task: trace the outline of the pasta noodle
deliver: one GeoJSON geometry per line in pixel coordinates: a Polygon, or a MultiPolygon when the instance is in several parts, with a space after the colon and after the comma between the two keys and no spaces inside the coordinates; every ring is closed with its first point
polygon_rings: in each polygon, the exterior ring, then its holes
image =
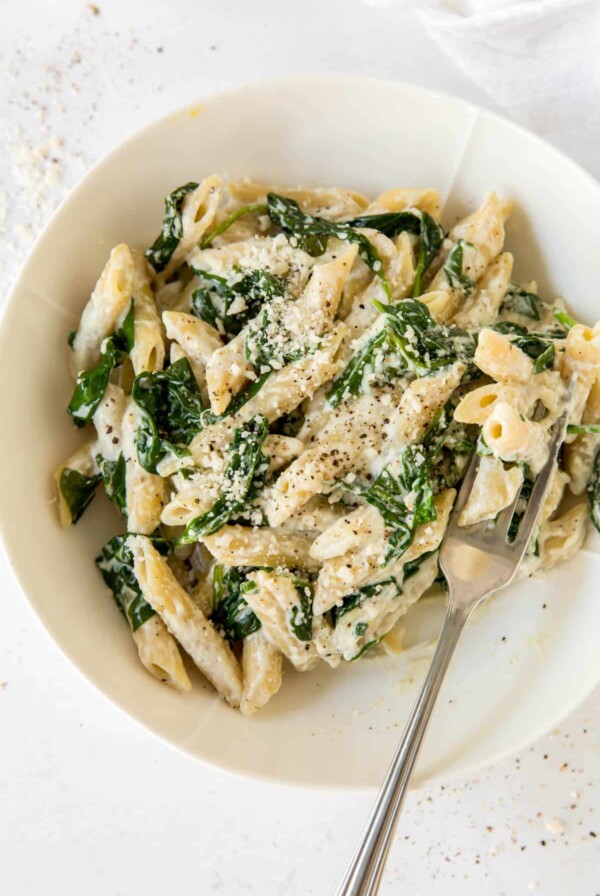
{"type": "Polygon", "coordinates": [[[241,673],[237,661],[226,643],[178,583],[165,561],[156,550],[149,539],[139,536],[130,536],[129,541],[134,557],[134,571],[145,597],[162,619],[170,633],[178,640],[200,670],[212,683],[220,694],[233,706],[239,706],[242,693],[241,673]]]}
{"type": "Polygon", "coordinates": [[[166,494],[166,485],[162,477],[145,470],[139,460],[136,439],[140,424],[140,411],[129,398],[123,421],[123,449],[126,465],[126,491],[127,513],[129,531],[144,534],[152,534],[160,522],[160,517],[166,494]]]}
{"type": "Polygon", "coordinates": [[[282,682],[282,653],[267,639],[262,629],[250,634],[244,639],[242,660],[243,678],[243,689],[240,710],[245,715],[251,715],[267,703],[278,691],[282,682]]]}
{"type": "Polygon", "coordinates": [[[101,342],[115,329],[117,322],[130,303],[136,279],[135,263],[129,247],[124,244],[120,244],[112,250],[110,257],[82,314],[79,327],[73,339],[71,362],[71,372],[75,378],[80,371],[89,369],[99,360],[101,342]]]}

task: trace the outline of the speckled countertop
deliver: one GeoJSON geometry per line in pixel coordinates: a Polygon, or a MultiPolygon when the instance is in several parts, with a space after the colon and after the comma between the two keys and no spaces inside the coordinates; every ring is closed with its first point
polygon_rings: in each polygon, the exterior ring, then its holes
{"type": "MultiPolygon", "coordinates": [[[[371,797],[300,791],[234,778],[180,756],[134,725],[79,678],[35,621],[1,559],[3,617],[0,636],[0,889],[12,896],[62,896],[67,892],[94,896],[158,896],[163,893],[286,896],[325,896],[333,892],[368,812],[371,797]]],[[[5,0],[0,45],[3,75],[0,186],[0,265],[2,298],[36,234],[58,202],[94,161],[136,128],[180,104],[236,83],[284,74],[341,70],[401,78],[455,93],[489,107],[489,101],[447,62],[406,9],[373,10],[358,0],[306,0],[299,8],[271,0],[106,0],[47,4],[46,0],[5,0]]],[[[599,692],[560,727],[530,748],[474,777],[410,794],[391,854],[382,893],[421,896],[503,896],[532,892],[554,896],[597,896],[600,892],[600,818],[599,692]]],[[[599,176],[600,164],[592,146],[582,145],[570,134],[546,134],[599,176]]]]}

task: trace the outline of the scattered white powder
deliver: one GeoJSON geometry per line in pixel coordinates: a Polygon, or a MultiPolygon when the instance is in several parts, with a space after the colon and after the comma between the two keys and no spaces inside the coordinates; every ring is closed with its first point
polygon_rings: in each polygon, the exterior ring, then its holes
{"type": "Polygon", "coordinates": [[[556,834],[560,834],[564,832],[564,824],[558,818],[553,818],[546,822],[545,823],[545,828],[550,832],[556,834]]]}

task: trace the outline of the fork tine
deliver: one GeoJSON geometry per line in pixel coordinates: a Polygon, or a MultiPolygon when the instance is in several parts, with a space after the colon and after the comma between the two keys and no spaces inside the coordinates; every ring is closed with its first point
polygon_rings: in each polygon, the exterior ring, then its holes
{"type": "Polygon", "coordinates": [[[522,484],[518,489],[514,499],[508,506],[497,515],[494,525],[494,534],[504,539],[506,538],[514,514],[521,495],[522,484]]]}
{"type": "Polygon", "coordinates": [[[518,553],[524,554],[539,516],[550,480],[553,473],[558,454],[566,433],[568,414],[566,410],[555,424],[549,446],[547,460],[536,479],[512,548],[518,553]]]}
{"type": "Polygon", "coordinates": [[[480,456],[474,450],[468,469],[462,482],[460,490],[456,499],[448,525],[448,530],[452,525],[456,526],[458,516],[464,507],[470,495],[480,462],[480,456]]]}

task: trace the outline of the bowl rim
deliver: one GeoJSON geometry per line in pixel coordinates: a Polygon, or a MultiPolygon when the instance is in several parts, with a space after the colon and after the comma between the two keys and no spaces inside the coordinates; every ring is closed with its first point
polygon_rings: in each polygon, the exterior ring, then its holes
{"type": "MultiPolygon", "coordinates": [[[[319,74],[299,74],[255,80],[207,93],[192,101],[188,101],[154,118],[122,139],[90,166],[59,203],[36,237],[13,278],[0,314],[0,338],[3,334],[9,313],[16,300],[16,296],[41,243],[75,198],[99,172],[126,148],[169,121],[202,109],[205,102],[227,102],[237,96],[265,89],[312,87],[323,82],[400,89],[413,96],[421,96],[443,101],[458,110],[471,113],[474,117],[490,120],[531,140],[586,180],[594,190],[600,189],[600,182],[582,165],[562,150],[527,128],[503,115],[453,94],[398,79],[352,73],[335,72],[319,74]]],[[[0,502],[0,540],[3,556],[24,601],[46,634],[70,665],[102,698],[143,729],[151,736],[189,759],[224,773],[274,786],[323,792],[375,793],[376,785],[331,783],[307,784],[303,779],[282,779],[268,771],[244,771],[226,761],[220,762],[188,750],[184,744],[172,740],[150,727],[139,714],[126,708],[118,697],[110,695],[71,656],[61,634],[47,622],[45,612],[29,595],[19,570],[12,560],[5,536],[9,523],[3,502],[0,502]]],[[[589,697],[598,686],[598,682],[576,692],[568,705],[562,704],[552,719],[511,746],[458,768],[431,775],[413,785],[413,789],[464,779],[523,750],[559,724],[589,697]]]]}

